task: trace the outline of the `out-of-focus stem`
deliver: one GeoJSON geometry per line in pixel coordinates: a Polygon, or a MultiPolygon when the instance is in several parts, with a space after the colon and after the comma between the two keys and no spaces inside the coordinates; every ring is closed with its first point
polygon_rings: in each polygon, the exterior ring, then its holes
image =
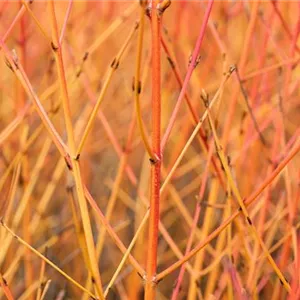
{"type": "Polygon", "coordinates": [[[88,136],[91,130],[95,120],[101,104],[104,98],[106,92],[111,81],[112,77],[112,76],[119,66],[121,58],[128,47],[133,36],[135,32],[139,25],[138,26],[138,22],[133,28],[129,34],[123,45],[118,53],[112,62],[105,81],[95,105],[88,120],[85,130],[81,139],[77,150],[76,151],[76,156],[80,155],[81,152],[88,136]]]}

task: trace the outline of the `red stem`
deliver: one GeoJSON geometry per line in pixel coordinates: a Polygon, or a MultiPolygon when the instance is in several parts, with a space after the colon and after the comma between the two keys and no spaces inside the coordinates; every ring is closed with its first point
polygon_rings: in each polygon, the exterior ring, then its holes
{"type": "Polygon", "coordinates": [[[208,21],[212,8],[214,1],[215,0],[209,0],[209,2],[205,13],[204,18],[195,47],[193,52],[192,57],[186,76],[180,93],[177,102],[173,111],[167,128],[162,140],[161,147],[162,151],[164,149],[173,127],[179,110],[181,104],[185,96],[188,84],[193,72],[195,68],[196,62],[199,55],[200,47],[201,47],[204,36],[208,21]]]}

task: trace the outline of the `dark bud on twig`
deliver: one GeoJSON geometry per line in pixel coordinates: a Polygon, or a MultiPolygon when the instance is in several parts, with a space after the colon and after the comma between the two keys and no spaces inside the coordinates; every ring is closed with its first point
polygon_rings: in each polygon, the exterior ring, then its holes
{"type": "Polygon", "coordinates": [[[188,65],[190,65],[192,61],[192,54],[190,54],[189,59],[188,65]]]}
{"type": "Polygon", "coordinates": [[[149,158],[150,163],[153,165],[157,162],[156,161],[154,158],[149,158]]]}
{"type": "Polygon", "coordinates": [[[137,93],[140,94],[141,93],[141,89],[142,89],[141,85],[141,81],[138,82],[137,93]]]}
{"type": "Polygon", "coordinates": [[[209,96],[203,88],[201,91],[201,99],[202,99],[205,106],[207,109],[209,106],[209,96]]]}
{"type": "Polygon", "coordinates": [[[144,279],[144,276],[138,272],[137,271],[137,275],[142,279],[144,279]]]}
{"type": "Polygon", "coordinates": [[[70,158],[69,155],[67,155],[64,157],[67,168],[71,171],[72,171],[72,166],[70,162],[70,158]]]}
{"type": "Polygon", "coordinates": [[[252,222],[250,218],[249,217],[245,218],[247,219],[247,222],[250,223],[248,224],[252,226],[252,222]]]}
{"type": "Polygon", "coordinates": [[[82,60],[85,61],[88,59],[89,53],[90,52],[85,52],[83,57],[82,60]]]}
{"type": "Polygon", "coordinates": [[[5,63],[9,69],[13,72],[14,72],[13,68],[11,64],[7,58],[5,56],[5,63]]]}
{"type": "Polygon", "coordinates": [[[229,69],[229,73],[230,75],[235,71],[237,71],[237,66],[235,65],[231,65],[229,69]]]}
{"type": "Polygon", "coordinates": [[[76,78],[79,78],[82,72],[82,71],[81,67],[77,72],[76,74],[76,78]]]}
{"type": "Polygon", "coordinates": [[[116,58],[115,57],[111,64],[111,68],[116,70],[118,68],[119,64],[119,60],[116,58]]]}
{"type": "Polygon", "coordinates": [[[161,16],[167,8],[171,5],[171,1],[169,0],[163,0],[162,2],[158,3],[156,8],[157,10],[158,16],[161,16]]]}
{"type": "Polygon", "coordinates": [[[8,286],[6,279],[2,276],[2,279],[5,286],[8,286]]]}
{"type": "MultiPolygon", "coordinates": [[[[194,63],[194,68],[196,68],[199,63],[201,59],[201,55],[199,55],[196,59],[194,63]]],[[[188,65],[189,67],[192,62],[192,53],[189,57],[189,61],[188,65]]]]}
{"type": "Polygon", "coordinates": [[[145,14],[150,18],[151,18],[151,14],[152,8],[150,4],[146,6],[148,7],[145,8],[145,14]]]}
{"type": "Polygon", "coordinates": [[[139,21],[136,21],[134,29],[137,30],[139,26],[139,21]]]}
{"type": "Polygon", "coordinates": [[[51,42],[51,47],[54,52],[56,52],[57,51],[59,47],[54,44],[54,42],[51,42]]]}
{"type": "Polygon", "coordinates": [[[172,59],[168,56],[167,55],[167,59],[172,69],[176,68],[175,67],[175,65],[172,59]]]}
{"type": "Polygon", "coordinates": [[[132,80],[132,87],[131,85],[132,89],[133,93],[135,90],[135,77],[133,77],[132,80]]]}
{"type": "Polygon", "coordinates": [[[201,55],[199,55],[196,59],[195,63],[194,64],[194,68],[196,68],[199,63],[201,59],[201,55]]]}
{"type": "Polygon", "coordinates": [[[280,279],[279,278],[281,285],[284,285],[282,280],[280,279]]]}

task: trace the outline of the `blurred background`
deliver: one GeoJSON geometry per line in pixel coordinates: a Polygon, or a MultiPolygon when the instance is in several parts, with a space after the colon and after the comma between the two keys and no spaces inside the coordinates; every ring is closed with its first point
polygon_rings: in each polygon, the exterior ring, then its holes
{"type": "MultiPolygon", "coordinates": [[[[234,180],[243,199],[249,198],[269,177],[271,181],[248,208],[253,224],[295,293],[299,299],[299,166],[298,153],[279,176],[271,176],[280,163],[299,143],[300,104],[299,99],[300,6],[298,2],[284,1],[215,1],[200,50],[199,61],[188,84],[186,95],[195,115],[184,100],[163,153],[162,183],[167,176],[195,128],[195,122],[206,112],[202,98],[204,90],[211,100],[220,88],[221,95],[212,107],[211,114],[234,180]],[[232,65],[238,67],[222,87],[222,80],[232,65]]],[[[73,179],[43,125],[22,82],[11,70],[7,57],[8,53],[18,61],[54,127],[67,145],[67,139],[57,69],[51,44],[51,25],[48,1],[4,1],[0,3],[0,38],[8,48],[0,53],[0,214],[9,228],[84,286],[88,286],[88,270],[80,244],[81,224],[73,179]]],[[[88,119],[99,96],[103,92],[101,105],[80,156],[82,178],[96,203],[124,245],[128,247],[148,207],[150,174],[149,158],[142,141],[136,119],[133,85],[137,63],[140,4],[136,1],[54,1],[59,33],[63,32],[62,51],[76,145],[80,142],[88,119]],[[123,48],[118,68],[112,71],[111,64],[123,48]]],[[[158,273],[182,258],[192,234],[192,247],[204,241],[204,248],[185,265],[186,269],[178,294],[174,295],[180,268],[165,277],[158,285],[157,299],[249,299],[288,299],[287,294],[264,255],[259,243],[251,234],[243,217],[238,217],[211,241],[206,238],[240,207],[230,189],[216,149],[211,129],[207,120],[202,124],[201,133],[194,138],[161,195],[160,210],[161,223],[158,250],[158,273]],[[194,221],[198,229],[192,229],[194,221]]],[[[162,137],[167,126],[181,90],[180,79],[184,80],[207,6],[207,1],[173,1],[162,17],[161,81],[162,87],[162,137]]],[[[44,273],[42,260],[16,240],[9,240],[7,230],[2,226],[0,230],[0,273],[6,281],[15,299],[38,299],[38,291],[45,290],[44,299],[88,299],[87,295],[46,264],[44,273]]],[[[124,255],[105,231],[96,211],[89,206],[90,215],[103,287],[107,285],[124,255]]],[[[151,27],[149,16],[145,16],[141,63],[141,114],[150,141],[151,129],[151,27]]],[[[106,299],[143,299],[143,281],[127,260],[106,299]]],[[[138,237],[131,253],[144,269],[147,255],[148,230],[146,225],[138,237]]],[[[0,299],[6,298],[0,289],[0,299]]]]}

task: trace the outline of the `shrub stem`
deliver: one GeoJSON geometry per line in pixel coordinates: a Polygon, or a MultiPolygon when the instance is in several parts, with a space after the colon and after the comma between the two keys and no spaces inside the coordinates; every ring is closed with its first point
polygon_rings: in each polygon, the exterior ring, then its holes
{"type": "Polygon", "coordinates": [[[93,280],[92,280],[95,284],[95,288],[100,299],[104,299],[100,274],[98,267],[98,260],[97,262],[95,247],[88,208],[84,193],[84,186],[82,180],[79,162],[79,156],[75,156],[76,148],[74,135],[71,114],[70,101],[68,93],[62,54],[61,41],[59,40],[59,36],[54,4],[53,0],[49,0],[49,4],[52,29],[52,40],[51,44],[55,57],[58,73],[63,106],[64,112],[64,116],[68,139],[68,145],[71,153],[72,167],[68,169],[72,169],[74,177],[83,226],[85,239],[87,246],[87,251],[90,263],[89,265],[93,280]]]}
{"type": "Polygon", "coordinates": [[[150,210],[149,227],[149,238],[147,264],[147,270],[145,290],[145,300],[155,299],[156,289],[157,250],[158,242],[158,234],[160,193],[161,171],[161,160],[160,162],[161,154],[160,143],[161,135],[160,137],[161,123],[161,61],[160,63],[161,55],[161,46],[160,42],[161,38],[161,16],[157,10],[158,0],[153,0],[151,3],[151,18],[152,40],[152,147],[154,155],[159,159],[155,161],[150,160],[151,166],[150,210]]]}

